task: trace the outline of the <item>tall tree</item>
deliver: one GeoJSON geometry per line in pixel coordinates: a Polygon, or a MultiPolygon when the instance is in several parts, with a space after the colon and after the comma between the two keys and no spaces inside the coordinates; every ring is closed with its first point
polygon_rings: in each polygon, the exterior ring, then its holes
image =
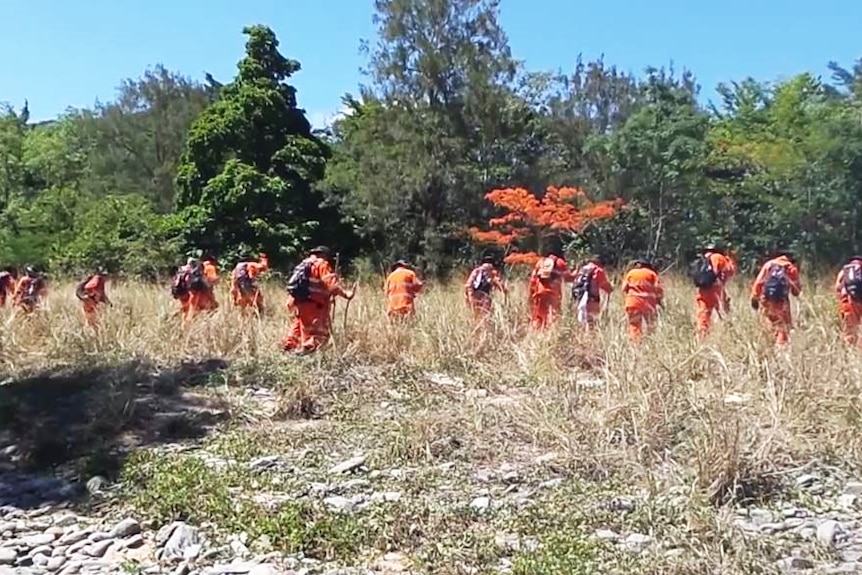
{"type": "Polygon", "coordinates": [[[705,142],[708,126],[708,117],[697,105],[693,80],[688,73],[677,79],[673,74],[658,70],[649,70],[646,81],[642,84],[643,98],[642,103],[613,136],[610,150],[619,176],[620,196],[643,209],[646,217],[647,233],[647,245],[640,247],[650,255],[673,259],[681,257],[680,246],[698,240],[700,214],[697,204],[689,200],[700,192],[703,175],[703,166],[707,152],[705,142]]]}
{"type": "Polygon", "coordinates": [[[177,177],[177,204],[188,227],[186,239],[190,245],[227,256],[238,256],[249,250],[266,251],[276,263],[292,257],[312,235],[321,214],[321,197],[313,190],[313,184],[323,178],[325,163],[330,154],[328,147],[312,133],[304,111],[297,106],[296,89],[286,81],[301,68],[299,62],[284,57],[278,50],[278,41],[272,29],[258,25],[243,29],[248,38],[245,57],[238,63],[238,74],[234,81],[221,88],[216,102],[201,114],[192,126],[177,177]]]}
{"type": "Polygon", "coordinates": [[[23,184],[24,172],[24,146],[29,116],[29,110],[26,104],[21,112],[17,112],[9,104],[0,105],[0,212],[5,212],[13,195],[19,192],[23,184]]]}
{"type": "Polygon", "coordinates": [[[180,158],[188,131],[193,122],[207,106],[216,92],[212,86],[205,87],[160,65],[145,72],[141,78],[125,80],[119,88],[116,100],[108,103],[98,103],[94,111],[85,110],[79,114],[80,132],[86,141],[82,143],[89,151],[90,179],[86,185],[96,193],[144,194],[163,211],[170,210],[174,202],[174,183],[180,158]]]}
{"type": "Polygon", "coordinates": [[[517,64],[512,58],[506,37],[498,22],[498,0],[376,0],[374,20],[378,30],[378,43],[368,47],[370,87],[363,89],[361,102],[350,98],[354,114],[335,126],[337,149],[329,179],[332,186],[346,190],[347,205],[376,251],[388,259],[404,255],[415,256],[428,272],[444,272],[451,256],[466,244],[466,227],[483,219],[488,207],[482,199],[486,190],[504,185],[533,183],[544,143],[544,126],[527,100],[517,92],[517,64]]]}

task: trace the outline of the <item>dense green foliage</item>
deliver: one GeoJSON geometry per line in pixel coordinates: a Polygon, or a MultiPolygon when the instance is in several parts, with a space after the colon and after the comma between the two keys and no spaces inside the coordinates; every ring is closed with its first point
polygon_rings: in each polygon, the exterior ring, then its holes
{"type": "Polygon", "coordinates": [[[601,61],[584,62],[573,53],[574,67],[569,75],[526,70],[514,57],[498,20],[498,0],[375,0],[376,41],[366,44],[369,84],[344,97],[345,113],[324,132],[314,134],[289,80],[301,64],[280,54],[275,34],[263,25],[246,28],[246,52],[232,81],[223,85],[208,77],[203,85],[159,67],[121,85],[116,101],[85,110],[72,110],[55,121],[34,126],[26,108],[5,107],[0,118],[0,259],[5,264],[37,263],[59,271],[80,272],[100,262],[128,274],[153,275],[169,268],[186,252],[205,250],[230,263],[243,254],[266,250],[279,268],[290,264],[305,245],[324,241],[348,256],[364,255],[375,269],[397,257],[412,257],[429,273],[443,273],[476,254],[464,230],[493,216],[483,194],[497,187],[518,186],[540,191],[550,184],[580,186],[596,199],[623,198],[627,207],[615,217],[588,229],[571,248],[601,250],[622,259],[645,253],[669,263],[689,257],[691,248],[708,240],[728,242],[743,262],[751,264],[779,245],[793,248],[807,261],[833,265],[862,246],[862,59],[850,70],[833,63],[830,82],[805,74],[776,83],[751,79],[719,85],[720,102],[706,106],[698,100],[699,88],[692,73],[650,68],[637,78],[601,61]]]}

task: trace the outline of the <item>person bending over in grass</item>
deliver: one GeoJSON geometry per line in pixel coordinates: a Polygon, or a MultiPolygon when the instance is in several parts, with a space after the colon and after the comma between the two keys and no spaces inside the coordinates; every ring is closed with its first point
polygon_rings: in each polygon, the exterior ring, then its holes
{"type": "Polygon", "coordinates": [[[104,304],[113,305],[106,293],[107,271],[100,266],[95,273],[89,276],[78,285],[76,291],[76,295],[82,303],[82,308],[85,320],[89,326],[96,326],[98,319],[97,315],[99,307],[104,304]]]}
{"type": "Polygon", "coordinates": [[[237,264],[232,273],[230,292],[233,305],[243,310],[252,309],[259,313],[263,312],[263,295],[257,282],[258,276],[269,269],[267,254],[260,254],[259,261],[244,261],[237,264]]]}
{"type": "Polygon", "coordinates": [[[399,260],[390,268],[390,272],[385,281],[384,290],[387,300],[387,315],[393,319],[405,319],[415,316],[415,299],[424,286],[410,265],[405,260],[399,260]]]}
{"type": "Polygon", "coordinates": [[[18,280],[13,295],[13,301],[18,308],[25,313],[30,313],[39,307],[40,303],[47,295],[47,288],[46,281],[43,275],[35,270],[35,268],[28,266],[25,271],[25,274],[18,280]]]}
{"type": "Polygon", "coordinates": [[[465,297],[467,304],[473,313],[474,319],[481,323],[487,320],[492,310],[492,293],[496,290],[502,292],[506,298],[508,293],[507,288],[495,266],[494,256],[490,254],[485,254],[482,259],[480,265],[473,269],[467,279],[465,286],[465,297]]]}

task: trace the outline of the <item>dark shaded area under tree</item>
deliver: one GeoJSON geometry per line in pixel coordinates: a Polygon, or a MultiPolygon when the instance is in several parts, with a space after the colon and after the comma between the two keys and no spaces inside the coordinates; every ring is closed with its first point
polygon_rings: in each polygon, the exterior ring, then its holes
{"type": "Polygon", "coordinates": [[[201,438],[217,424],[227,418],[227,408],[206,395],[193,392],[194,388],[208,385],[212,378],[228,366],[222,359],[210,359],[166,367],[143,360],[132,360],[120,364],[65,366],[5,381],[0,388],[0,506],[14,502],[18,507],[37,507],[49,501],[73,501],[86,494],[85,483],[95,475],[115,480],[126,457],[134,448],[201,438]]]}

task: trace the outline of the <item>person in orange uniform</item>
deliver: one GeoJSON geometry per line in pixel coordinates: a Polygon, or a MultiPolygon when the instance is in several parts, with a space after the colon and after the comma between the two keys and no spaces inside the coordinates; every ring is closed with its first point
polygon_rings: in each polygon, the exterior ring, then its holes
{"type": "Polygon", "coordinates": [[[200,273],[202,281],[199,281],[197,275],[193,275],[189,284],[189,295],[187,319],[190,319],[202,311],[209,311],[217,309],[219,305],[215,295],[215,287],[219,282],[219,277],[217,265],[212,257],[207,257],[200,262],[200,273]]]}
{"type": "Polygon", "coordinates": [[[263,309],[263,295],[257,282],[257,278],[264,272],[269,269],[269,262],[266,254],[260,254],[258,262],[246,261],[237,264],[232,273],[230,291],[232,303],[243,310],[250,308],[262,313],[263,309]]]}
{"type": "Polygon", "coordinates": [[[384,289],[387,300],[387,314],[390,318],[403,319],[411,317],[415,314],[415,299],[424,286],[410,265],[405,260],[398,260],[390,269],[390,273],[385,280],[384,289]]]}
{"type": "Polygon", "coordinates": [[[729,299],[726,295],[726,285],[735,273],[735,265],[716,245],[710,243],[705,246],[698,261],[703,263],[705,267],[696,267],[693,279],[697,288],[696,299],[696,330],[698,337],[702,338],[709,332],[712,322],[713,313],[721,315],[729,299]]]}
{"type": "Polygon", "coordinates": [[[98,307],[103,304],[113,305],[106,293],[107,271],[100,267],[95,273],[89,276],[77,286],[76,294],[82,303],[82,307],[85,319],[89,326],[94,326],[97,324],[98,307]]]}
{"type": "Polygon", "coordinates": [[[328,342],[330,337],[330,310],[333,298],[339,296],[349,300],[354,296],[353,290],[344,290],[330,263],[331,251],[327,246],[319,246],[311,251],[308,257],[298,265],[288,283],[288,310],[293,316],[289,331],[282,343],[284,351],[295,353],[306,353],[315,351],[328,342]]]}
{"type": "Polygon", "coordinates": [[[203,275],[210,289],[200,291],[201,301],[198,302],[197,308],[203,310],[213,310],[218,308],[218,302],[215,293],[215,287],[220,283],[219,272],[216,260],[211,256],[207,256],[201,260],[203,267],[203,275]]]}
{"type": "Polygon", "coordinates": [[[662,303],[664,294],[663,289],[659,276],[651,262],[645,258],[635,261],[633,268],[628,271],[624,278],[621,288],[625,298],[624,303],[625,310],[628,320],[628,334],[634,341],[641,341],[645,327],[649,330],[653,330],[657,314],[657,309],[662,303]]]}
{"type": "Polygon", "coordinates": [[[840,270],[836,279],[835,288],[839,301],[839,313],[841,321],[843,338],[848,344],[862,346],[862,340],[859,336],[859,329],[862,322],[862,256],[857,255],[852,257],[840,270]]]}
{"type": "Polygon", "coordinates": [[[184,318],[188,315],[190,294],[188,287],[188,279],[199,265],[198,261],[194,258],[188,258],[187,263],[177,269],[172,280],[171,291],[172,297],[178,301],[180,305],[180,315],[184,318]]]}
{"type": "Polygon", "coordinates": [[[601,294],[604,293],[609,296],[613,289],[603,265],[605,259],[597,255],[589,259],[579,268],[572,286],[572,298],[578,313],[578,321],[589,330],[594,328],[601,313],[601,294]]]}
{"type": "Polygon", "coordinates": [[[570,281],[574,278],[566,261],[558,254],[549,250],[535,265],[531,273],[529,281],[529,292],[532,326],[537,329],[542,329],[554,323],[561,314],[562,302],[562,289],[564,281],[570,281]]]}
{"type": "Polygon", "coordinates": [[[799,270],[793,259],[792,254],[786,251],[782,251],[774,258],[768,261],[763,265],[754,282],[751,289],[751,305],[753,309],[759,310],[774,334],[776,345],[783,345],[789,342],[789,332],[792,327],[792,320],[790,302],[790,295],[797,297],[801,294],[799,270]]]}
{"type": "Polygon", "coordinates": [[[34,311],[38,307],[40,300],[47,296],[47,287],[44,277],[32,267],[28,266],[25,271],[25,274],[18,280],[13,293],[13,300],[16,306],[25,313],[29,313],[34,311]]]}
{"type": "Polygon", "coordinates": [[[11,297],[14,291],[17,278],[17,272],[14,267],[9,267],[0,272],[0,307],[6,307],[7,299],[11,297]]]}
{"type": "Polygon", "coordinates": [[[495,266],[495,261],[493,255],[487,254],[482,257],[480,265],[473,269],[468,277],[464,287],[465,291],[465,297],[467,304],[471,309],[476,320],[483,321],[489,317],[492,310],[492,292],[497,289],[507,297],[508,291],[495,266]]]}

